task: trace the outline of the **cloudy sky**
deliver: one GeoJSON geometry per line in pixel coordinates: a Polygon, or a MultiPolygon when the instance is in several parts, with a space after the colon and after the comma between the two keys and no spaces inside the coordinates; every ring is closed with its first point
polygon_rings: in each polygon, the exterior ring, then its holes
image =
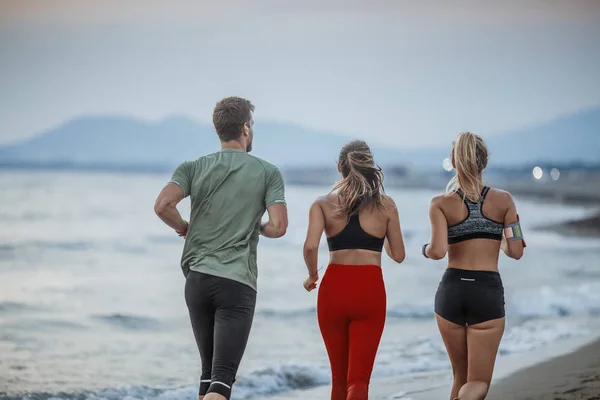
{"type": "Polygon", "coordinates": [[[538,123],[600,104],[600,0],[455,1],[311,0],[284,2],[275,0],[235,1],[169,1],[0,0],[0,144],[20,140],[83,114],[121,114],[155,121],[176,113],[209,123],[215,102],[226,95],[248,96],[256,105],[256,119],[289,121],[402,147],[421,146],[434,141],[449,140],[460,130],[471,130],[487,135],[538,123]]]}

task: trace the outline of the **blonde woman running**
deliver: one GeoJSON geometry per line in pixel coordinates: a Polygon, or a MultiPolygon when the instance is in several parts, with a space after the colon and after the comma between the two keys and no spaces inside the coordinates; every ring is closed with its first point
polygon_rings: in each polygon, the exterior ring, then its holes
{"type": "Polygon", "coordinates": [[[507,256],[520,260],[525,246],[515,204],[509,192],[483,186],[482,173],[488,163],[488,153],[484,142],[479,136],[469,132],[458,134],[452,149],[452,163],[457,173],[449,183],[447,193],[433,198],[430,207],[430,216],[432,231],[431,243],[424,245],[422,249],[424,257],[439,260],[448,255],[448,266],[439,285],[435,298],[435,310],[438,327],[446,347],[452,365],[454,380],[450,399],[477,400],[486,398],[492,377],[496,356],[505,326],[504,291],[498,268],[499,253],[501,249],[507,256]]]}

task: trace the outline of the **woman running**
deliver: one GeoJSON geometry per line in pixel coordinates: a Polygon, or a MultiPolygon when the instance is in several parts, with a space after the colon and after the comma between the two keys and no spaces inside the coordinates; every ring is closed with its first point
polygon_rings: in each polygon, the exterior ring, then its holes
{"type": "Polygon", "coordinates": [[[424,245],[422,249],[424,257],[440,260],[448,253],[448,266],[439,285],[435,298],[435,310],[438,327],[446,347],[452,365],[454,380],[450,398],[463,400],[482,399],[486,397],[491,380],[498,349],[505,327],[504,290],[498,270],[498,261],[500,248],[508,256],[515,259],[521,258],[525,244],[523,240],[516,208],[510,193],[484,186],[482,182],[482,172],[488,163],[488,154],[484,141],[474,133],[466,132],[458,135],[452,147],[452,164],[456,170],[456,176],[448,183],[447,193],[433,198],[430,207],[430,217],[432,229],[431,243],[424,245]]]}
{"type": "Polygon", "coordinates": [[[368,399],[368,387],[373,366],[386,318],[386,295],[381,268],[381,254],[383,246],[391,258],[399,264],[404,260],[405,252],[397,208],[393,200],[384,194],[382,171],[375,164],[369,147],[364,141],[352,141],[344,146],[339,154],[338,169],[342,177],[329,194],[316,200],[310,208],[308,232],[304,247],[304,256],[309,275],[303,284],[307,291],[315,290],[318,279],[318,252],[321,235],[325,231],[330,252],[330,261],[318,294],[317,309],[319,325],[329,357],[332,371],[332,400],[359,400],[368,399]]]}

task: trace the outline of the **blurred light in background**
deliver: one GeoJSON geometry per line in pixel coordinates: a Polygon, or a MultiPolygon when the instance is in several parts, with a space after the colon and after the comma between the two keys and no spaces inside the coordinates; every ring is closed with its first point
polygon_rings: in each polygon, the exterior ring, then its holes
{"type": "Polygon", "coordinates": [[[442,165],[445,170],[447,171],[451,171],[453,169],[451,161],[449,158],[445,158],[443,161],[442,165]]]}
{"type": "Polygon", "coordinates": [[[533,168],[533,177],[538,180],[542,178],[543,174],[543,170],[538,166],[537,166],[533,168]]]}
{"type": "Polygon", "coordinates": [[[551,175],[552,180],[558,180],[560,176],[560,171],[557,169],[553,167],[550,173],[550,177],[551,175]]]}

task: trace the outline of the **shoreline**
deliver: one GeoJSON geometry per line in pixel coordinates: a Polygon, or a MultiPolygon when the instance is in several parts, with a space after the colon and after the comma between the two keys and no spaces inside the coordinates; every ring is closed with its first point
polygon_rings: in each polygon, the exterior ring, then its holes
{"type": "MultiPolygon", "coordinates": [[[[494,377],[487,400],[522,400],[543,399],[554,400],[579,399],[600,400],[600,337],[597,333],[584,336],[575,337],[552,343],[524,353],[516,353],[509,356],[499,357],[496,362],[494,377]],[[559,397],[560,391],[564,392],[590,395],[595,394],[599,397],[559,397]]],[[[395,377],[376,378],[371,380],[369,397],[374,400],[428,400],[449,398],[452,381],[452,375],[450,370],[409,374],[395,377]]],[[[312,398],[317,399],[329,399],[330,385],[314,388],[281,394],[269,398],[287,400],[312,398]]]]}
{"type": "Polygon", "coordinates": [[[564,236],[587,238],[600,238],[600,182],[581,179],[582,180],[573,180],[559,184],[555,182],[533,182],[527,185],[522,183],[498,182],[500,187],[508,191],[515,196],[521,197],[525,200],[589,208],[590,214],[578,219],[574,219],[552,224],[534,226],[535,230],[551,232],[564,236]]]}
{"type": "Polygon", "coordinates": [[[558,356],[534,366],[522,369],[499,381],[497,385],[492,387],[487,397],[491,400],[513,399],[517,400],[538,399],[542,400],[569,399],[581,399],[596,400],[600,399],[600,338],[592,342],[584,345],[566,355],[558,356]]]}
{"type": "Polygon", "coordinates": [[[509,192],[513,195],[537,201],[569,205],[584,206],[600,206],[600,179],[591,179],[589,180],[581,179],[565,181],[566,182],[540,182],[536,181],[524,182],[520,181],[516,182],[504,181],[491,182],[500,188],[509,192]]]}
{"type": "Polygon", "coordinates": [[[537,230],[548,231],[554,232],[564,236],[595,238],[600,237],[600,211],[594,214],[580,219],[571,220],[556,224],[536,227],[537,230]]]}
{"type": "MultiPolygon", "coordinates": [[[[600,396],[600,335],[596,334],[570,338],[563,341],[550,343],[544,346],[525,353],[519,353],[506,357],[499,357],[496,362],[494,374],[487,400],[503,400],[507,399],[516,400],[560,400],[573,399],[573,397],[561,397],[554,386],[569,387],[565,390],[580,388],[581,393],[587,391],[590,385],[597,385],[590,389],[600,396]],[[578,375],[586,375],[595,367],[595,381],[581,383],[578,375]],[[574,370],[581,370],[582,374],[572,375],[574,370]]],[[[450,394],[451,380],[443,387],[430,389],[404,397],[381,397],[382,400],[398,398],[405,400],[427,400],[447,398],[450,394]]],[[[593,399],[600,400],[600,397],[595,398],[587,397],[575,397],[575,399],[593,399]]]]}

